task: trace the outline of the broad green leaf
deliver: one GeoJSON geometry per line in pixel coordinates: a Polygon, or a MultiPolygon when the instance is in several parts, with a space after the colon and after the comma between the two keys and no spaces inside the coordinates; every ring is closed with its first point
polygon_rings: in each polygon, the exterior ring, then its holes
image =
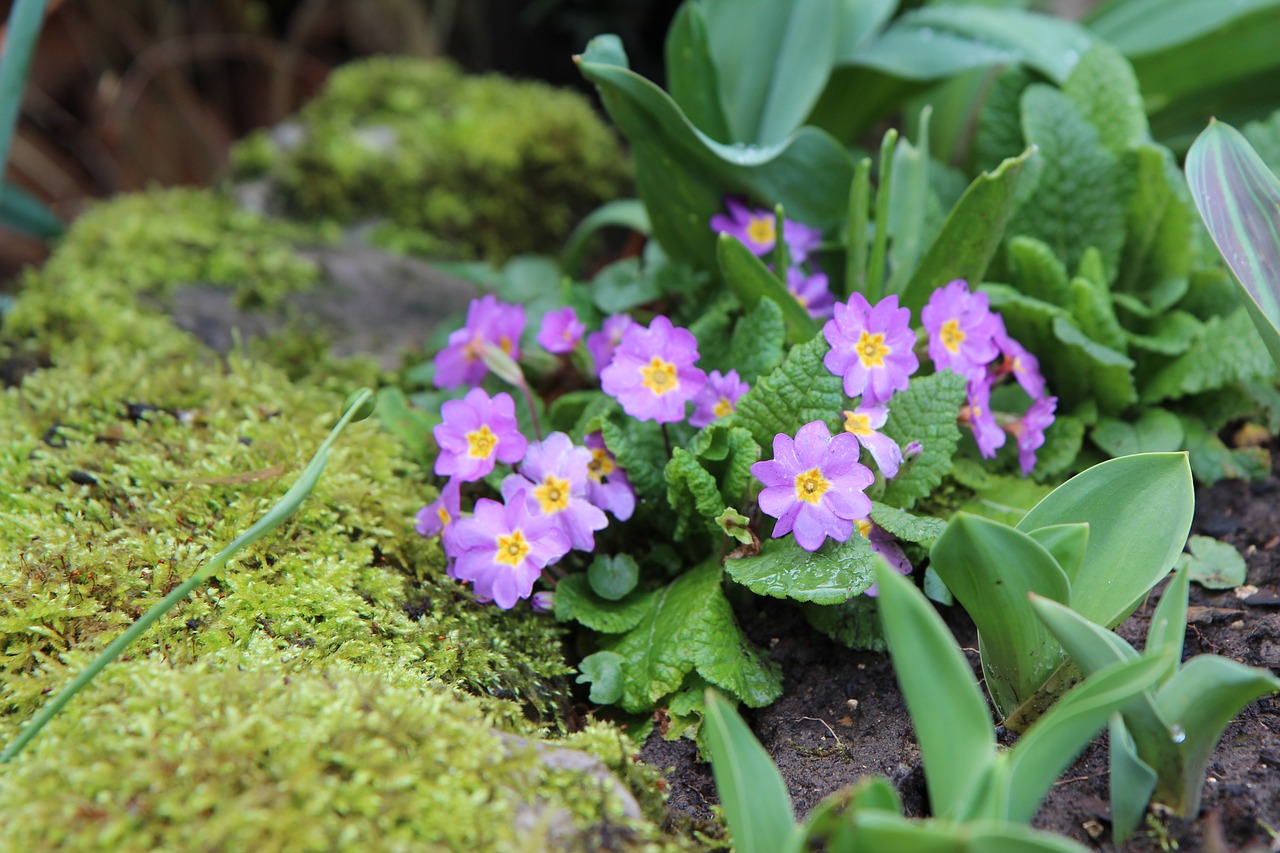
{"type": "Polygon", "coordinates": [[[635,199],[617,199],[604,204],[586,216],[574,229],[567,241],[562,254],[562,268],[571,274],[579,270],[588,241],[592,236],[605,227],[620,227],[630,229],[647,235],[652,230],[647,211],[641,202],[635,199]]]}
{"type": "Polygon", "coordinates": [[[1276,110],[1265,120],[1249,122],[1241,128],[1241,132],[1254,150],[1273,173],[1280,171],[1280,110],[1276,110]]]}
{"type": "Polygon", "coordinates": [[[1103,412],[1119,412],[1137,400],[1132,373],[1134,362],[1126,356],[1091,339],[1065,317],[1055,317],[1052,326],[1053,337],[1066,349],[1064,360],[1053,364],[1051,372],[1051,387],[1055,392],[1074,400],[1095,399],[1103,412]]]}
{"type": "Polygon", "coordinates": [[[587,575],[589,586],[594,593],[601,598],[615,602],[623,600],[636,588],[639,576],[639,570],[636,561],[629,554],[624,553],[616,555],[597,554],[588,568],[587,575]]]}
{"type": "Polygon", "coordinates": [[[1024,167],[1035,152],[1029,149],[1018,156],[1002,161],[993,172],[984,172],[974,179],[948,216],[940,232],[928,248],[902,294],[901,304],[918,312],[936,289],[955,279],[964,279],[975,284],[981,281],[1004,236],[1006,226],[1015,208],[1015,196],[1024,167]]]}
{"type": "Polygon", "coordinates": [[[1161,661],[1157,659],[1137,659],[1114,664],[1096,673],[1070,690],[1031,727],[1007,754],[1008,765],[1006,812],[1001,817],[1019,823],[1030,821],[1051,785],[1092,739],[1112,715],[1155,684],[1161,672],[1161,661]]]}
{"type": "Polygon", "coordinates": [[[758,556],[725,560],[725,570],[733,579],[760,595],[824,604],[841,603],[866,590],[873,582],[872,574],[875,558],[867,539],[856,533],[842,544],[829,539],[815,552],[806,551],[790,536],[765,542],[758,556]]]}
{"type": "Polygon", "coordinates": [[[772,701],[780,694],[781,684],[777,666],[763,658],[747,641],[734,621],[733,613],[720,588],[721,571],[714,559],[684,573],[668,586],[646,595],[643,617],[631,631],[605,640],[604,649],[622,656],[622,692],[618,705],[635,713],[649,711],[659,699],[679,688],[688,673],[696,671],[710,682],[730,692],[749,706],[760,707],[772,701]]]}
{"type": "Polygon", "coordinates": [[[1207,536],[1196,535],[1190,537],[1187,544],[1188,552],[1179,559],[1180,566],[1185,566],[1191,580],[1209,589],[1231,589],[1244,584],[1247,573],[1247,566],[1235,547],[1207,536]]]}
{"type": "Polygon", "coordinates": [[[709,224],[711,217],[724,210],[724,195],[731,193],[748,194],[754,202],[782,204],[791,218],[822,229],[836,226],[846,214],[847,192],[853,167],[849,154],[837,141],[818,129],[804,126],[784,140],[766,146],[726,145],[717,142],[693,126],[667,94],[627,67],[626,55],[615,35],[594,38],[577,62],[584,76],[597,86],[606,110],[633,147],[638,194],[649,212],[657,239],[670,256],[708,270],[716,267],[716,241],[709,224]]]}
{"type": "Polygon", "coordinates": [[[808,624],[817,631],[850,649],[883,652],[887,648],[884,638],[875,598],[860,594],[841,604],[807,604],[800,606],[808,624]]]}
{"type": "Polygon", "coordinates": [[[1091,433],[1092,440],[1111,456],[1115,457],[1147,452],[1170,452],[1180,450],[1184,445],[1184,433],[1181,423],[1176,415],[1162,409],[1147,409],[1136,422],[1127,422],[1110,418],[1101,418],[1091,433]]]}
{"type": "Polygon", "coordinates": [[[1195,222],[1190,198],[1171,152],[1162,146],[1143,144],[1127,153],[1122,162],[1126,170],[1131,173],[1134,187],[1125,211],[1126,240],[1116,285],[1117,290],[1137,295],[1155,312],[1166,312],[1187,290],[1195,246],[1195,222]]]}
{"type": "Polygon", "coordinates": [[[1030,532],[1030,536],[1042,545],[1053,557],[1069,583],[1077,576],[1082,565],[1088,542],[1088,524],[1062,524],[1039,528],[1030,532]]]}
{"type": "Polygon", "coordinates": [[[557,584],[553,598],[555,617],[561,621],[576,621],[591,629],[602,633],[619,634],[630,630],[640,623],[652,605],[655,592],[635,591],[619,599],[606,599],[597,594],[592,588],[587,575],[583,573],[575,573],[564,578],[557,584]]]}
{"type": "Polygon", "coordinates": [[[950,475],[960,484],[974,491],[974,497],[961,505],[960,510],[989,519],[1011,525],[1016,524],[1028,511],[1048,494],[1050,490],[1047,486],[1019,476],[995,474],[974,459],[962,458],[957,459],[950,475]]]}
{"type": "Polygon", "coordinates": [[[610,412],[618,408],[617,401],[598,390],[570,391],[554,400],[548,410],[548,428],[564,432],[577,440],[581,440],[585,434],[585,428],[594,420],[605,417],[610,412]]]}
{"type": "Polygon", "coordinates": [[[880,614],[897,678],[908,707],[920,749],[932,811],[939,818],[962,818],[996,765],[995,736],[985,702],[970,667],[942,619],[912,582],[882,563],[877,566],[880,614]]]}
{"type": "Polygon", "coordinates": [[[730,424],[748,429],[754,440],[770,455],[776,434],[794,435],[801,426],[815,420],[825,421],[833,432],[841,428],[840,413],[846,402],[841,378],[833,375],[823,364],[823,358],[830,348],[824,337],[818,334],[811,340],[792,348],[781,365],[771,373],[759,379],[738,403],[730,424]]]}
{"type": "Polygon", "coordinates": [[[786,327],[783,312],[778,302],[766,297],[760,299],[733,328],[729,352],[729,369],[735,369],[743,381],[753,383],[762,375],[766,375],[780,365],[785,355],[786,327]]]}
{"type": "Polygon", "coordinates": [[[1186,437],[1186,447],[1193,473],[1197,481],[1205,485],[1210,485],[1225,478],[1264,479],[1271,470],[1271,458],[1264,448],[1246,447],[1235,449],[1228,448],[1218,435],[1207,427],[1200,418],[1180,417],[1186,437]]]}
{"type": "Polygon", "coordinates": [[[1232,383],[1249,381],[1273,375],[1277,366],[1256,330],[1248,312],[1242,307],[1226,317],[1212,317],[1205,323],[1201,334],[1190,349],[1157,372],[1142,388],[1143,403],[1152,404],[1220,388],[1232,383]]]}
{"type": "Polygon", "coordinates": [[[784,282],[766,267],[764,263],[736,238],[728,234],[720,234],[717,245],[717,256],[720,270],[724,279],[746,308],[752,309],[762,300],[768,299],[780,307],[787,326],[787,340],[794,344],[809,340],[819,333],[820,327],[800,303],[788,290],[784,282]]]}
{"type": "MultiPolygon", "coordinates": [[[[1126,330],[1126,336],[1131,348],[1157,354],[1162,357],[1180,355],[1188,350],[1191,346],[1202,334],[1203,323],[1193,315],[1181,310],[1172,310],[1157,317],[1142,334],[1126,330]]],[[[1121,304],[1120,298],[1126,294],[1115,294],[1117,304],[1121,304]]],[[[1161,357],[1160,362],[1167,361],[1161,357]]]]}
{"type": "Polygon", "coordinates": [[[879,809],[858,811],[841,816],[840,831],[834,838],[845,842],[843,846],[837,846],[834,840],[826,849],[833,851],[908,851],[912,853],[1086,853],[1086,849],[1070,839],[1002,820],[983,819],[959,823],[947,820],[912,820],[879,809]]]}
{"type": "MultiPolygon", "coordinates": [[[[1008,66],[998,73],[988,89],[979,117],[973,140],[972,165],[977,169],[994,169],[1001,161],[1016,156],[1027,148],[1021,125],[1021,95],[1033,78],[1026,69],[1018,66],[1008,66]]],[[[1035,182],[1033,173],[1029,185],[1033,187],[1035,182]]]]}
{"type": "MultiPolygon", "coordinates": [[[[1275,274],[1280,267],[1280,181],[1237,130],[1223,123],[1212,120],[1188,153],[1186,169],[1192,197],[1214,241],[1247,295],[1246,306],[1275,363],[1280,365],[1280,287],[1275,274]]],[[[1280,3],[1275,13],[1280,16],[1280,3]]]]}
{"type": "Polygon", "coordinates": [[[1008,250],[1009,262],[1019,291],[1026,296],[1063,308],[1069,303],[1070,283],[1066,267],[1049,246],[1037,239],[1020,235],[1009,242],[1008,250]]]}
{"type": "Polygon", "coordinates": [[[1063,472],[1079,467],[1085,429],[1082,419],[1071,415],[1059,414],[1046,433],[1046,442],[1037,451],[1037,460],[1032,475],[1039,480],[1060,480],[1063,472]]]}
{"type": "Polygon", "coordinates": [[[899,539],[927,547],[931,546],[946,528],[946,521],[930,516],[917,516],[895,507],[873,501],[871,517],[876,524],[899,539]]]}
{"type": "Polygon", "coordinates": [[[1001,717],[1007,717],[1039,688],[1063,660],[1063,652],[1026,602],[1030,591],[1066,604],[1072,594],[1067,576],[1047,549],[1028,534],[998,522],[961,513],[953,518],[931,550],[931,565],[972,618],[979,631],[980,649],[987,687],[1001,717]]]}
{"type": "Polygon", "coordinates": [[[1120,52],[1104,42],[1096,42],[1081,58],[1064,83],[1062,90],[1099,132],[1104,145],[1116,155],[1142,143],[1149,135],[1141,94],[1132,67],[1120,52]]]}
{"type": "Polygon", "coordinates": [[[783,849],[796,827],[787,786],[775,764],[730,704],[714,690],[707,690],[705,704],[705,736],[721,806],[736,849],[745,853],[772,853],[783,849]]]}
{"type": "Polygon", "coordinates": [[[1181,779],[1161,778],[1154,797],[1180,815],[1189,817],[1197,814],[1207,766],[1214,747],[1227,726],[1245,705],[1263,696],[1280,691],[1280,679],[1266,670],[1248,667],[1224,657],[1201,655],[1186,662],[1175,676],[1167,681],[1156,695],[1156,705],[1168,723],[1184,767],[1181,779]]]}
{"type": "Polygon", "coordinates": [[[1020,209],[1013,233],[1030,235],[1047,243],[1071,270],[1077,266],[1086,249],[1094,246],[1100,251],[1109,274],[1115,273],[1124,239],[1124,207],[1121,193],[1122,177],[1118,158],[1104,146],[1098,131],[1064,93],[1046,84],[1033,84],[1022,95],[1022,124],[1027,144],[1037,146],[1045,162],[1034,194],[1020,209]]]}
{"type": "Polygon", "coordinates": [[[922,443],[921,453],[904,464],[897,476],[887,482],[882,499],[884,503],[906,509],[931,493],[951,469],[953,456],[960,437],[956,416],[965,397],[965,383],[962,377],[947,371],[913,379],[906,390],[895,394],[889,405],[889,414],[883,432],[904,447],[914,440],[922,443]]]}
{"type": "Polygon", "coordinates": [[[1109,782],[1112,817],[1112,838],[1116,845],[1122,844],[1140,825],[1157,783],[1157,773],[1139,757],[1135,744],[1122,718],[1113,715],[1109,724],[1109,782]]]}
{"type": "Polygon", "coordinates": [[[1173,566],[1190,530],[1195,491],[1185,453],[1149,453],[1108,460],[1085,471],[1055,489],[1020,521],[1016,528],[1026,533],[1050,525],[1081,522],[1089,524],[1089,539],[1082,567],[1071,586],[1070,606],[1087,619],[1107,627],[1113,627],[1134,610],[1143,597],[1173,566]]]}
{"type": "Polygon", "coordinates": [[[1093,340],[1112,350],[1124,354],[1127,346],[1127,337],[1116,316],[1108,287],[1104,284],[1098,284],[1087,278],[1078,276],[1070,282],[1069,308],[1081,330],[1093,340]]]}
{"type": "Polygon", "coordinates": [[[621,313],[653,301],[662,295],[657,283],[642,267],[639,258],[629,257],[612,263],[600,270],[593,279],[590,291],[593,303],[604,314],[621,313]]]}
{"type": "Polygon", "coordinates": [[[600,651],[585,657],[579,665],[580,674],[576,680],[579,684],[590,684],[589,701],[601,705],[613,704],[618,701],[622,694],[622,668],[623,660],[622,656],[608,651],[600,651]]]}
{"type": "Polygon", "coordinates": [[[676,515],[674,538],[678,541],[684,541],[690,534],[705,533],[717,529],[714,519],[724,510],[725,503],[715,478],[702,466],[694,455],[683,448],[677,447],[672,449],[672,457],[665,467],[665,476],[667,483],[667,501],[676,515]]]}
{"type": "Polygon", "coordinates": [[[722,98],[718,71],[711,53],[703,7],[698,2],[685,2],[678,8],[667,33],[664,52],[667,83],[672,98],[693,125],[718,142],[732,142],[733,136],[729,127],[722,98]]]}

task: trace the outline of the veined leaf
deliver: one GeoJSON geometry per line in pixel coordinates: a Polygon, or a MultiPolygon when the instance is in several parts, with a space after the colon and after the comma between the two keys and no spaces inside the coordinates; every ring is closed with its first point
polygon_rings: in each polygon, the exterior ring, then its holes
{"type": "Polygon", "coordinates": [[[846,402],[841,378],[833,375],[822,362],[830,347],[823,336],[817,334],[813,339],[792,348],[781,365],[771,373],[759,379],[739,401],[729,425],[746,428],[762,448],[772,448],[775,435],[782,433],[793,436],[801,426],[815,420],[825,421],[833,431],[840,429],[840,413],[846,402]]]}
{"type": "Polygon", "coordinates": [[[951,469],[953,456],[961,435],[955,421],[965,394],[964,379],[948,370],[928,376],[913,378],[907,390],[895,394],[889,405],[889,414],[883,432],[905,447],[914,440],[922,443],[921,453],[906,463],[895,477],[888,481],[882,499],[885,503],[907,509],[933,491],[951,469]]]}
{"type": "Polygon", "coordinates": [[[779,304],[771,298],[761,298],[745,316],[734,325],[729,350],[728,369],[735,369],[743,381],[753,383],[761,376],[775,369],[782,361],[785,355],[786,327],[783,311],[779,304]]]}
{"type": "Polygon", "coordinates": [[[1142,390],[1142,402],[1151,404],[1217,389],[1235,382],[1251,381],[1273,375],[1280,361],[1275,361],[1256,330],[1257,320],[1241,307],[1226,317],[1212,317],[1204,324],[1201,334],[1187,351],[1167,364],[1146,382],[1142,390]]]}
{"type": "Polygon", "coordinates": [[[735,580],[758,594],[828,605],[842,603],[872,586],[875,558],[867,539],[856,533],[843,543],[828,540],[817,552],[809,552],[800,547],[791,536],[767,541],[757,556],[725,560],[725,570],[735,580]]]}
{"type": "Polygon", "coordinates": [[[1118,154],[1140,144],[1149,134],[1141,95],[1133,68],[1120,52],[1106,42],[1097,42],[1084,54],[1069,75],[1063,86],[1063,91],[1076,105],[1099,131],[1104,145],[1114,153],[1118,154]]]}
{"type": "Polygon", "coordinates": [[[1280,283],[1276,275],[1280,265],[1280,182],[1238,131],[1223,122],[1212,121],[1188,152],[1186,167],[1192,197],[1213,239],[1248,297],[1246,306],[1275,363],[1280,365],[1280,283]]]}

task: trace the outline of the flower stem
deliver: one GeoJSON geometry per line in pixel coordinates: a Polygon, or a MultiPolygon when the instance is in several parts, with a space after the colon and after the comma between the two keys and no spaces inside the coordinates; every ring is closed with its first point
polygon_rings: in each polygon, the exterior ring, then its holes
{"type": "Polygon", "coordinates": [[[664,422],[660,424],[667,459],[670,460],[672,457],[672,447],[669,435],[667,424],[664,422]]]}

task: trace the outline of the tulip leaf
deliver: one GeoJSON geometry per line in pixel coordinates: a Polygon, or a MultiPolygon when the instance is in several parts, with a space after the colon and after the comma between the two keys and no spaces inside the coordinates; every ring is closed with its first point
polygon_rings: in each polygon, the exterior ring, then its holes
{"type": "Polygon", "coordinates": [[[1114,844],[1120,845],[1138,828],[1157,783],[1157,773],[1139,757],[1133,740],[1122,718],[1113,715],[1109,725],[1109,782],[1114,844]]]}
{"type": "Polygon", "coordinates": [[[812,339],[821,331],[820,326],[787,288],[784,282],[776,275],[737,238],[728,234],[721,234],[717,243],[717,257],[722,276],[747,309],[751,309],[764,299],[772,301],[781,308],[786,325],[788,342],[795,344],[812,339]]]}
{"type": "Polygon", "coordinates": [[[1280,182],[1240,133],[1228,124],[1212,120],[1187,154],[1186,171],[1193,199],[1212,237],[1247,296],[1246,306],[1274,361],[1280,366],[1280,283],[1275,276],[1280,264],[1280,217],[1276,214],[1280,201],[1280,182]]]}

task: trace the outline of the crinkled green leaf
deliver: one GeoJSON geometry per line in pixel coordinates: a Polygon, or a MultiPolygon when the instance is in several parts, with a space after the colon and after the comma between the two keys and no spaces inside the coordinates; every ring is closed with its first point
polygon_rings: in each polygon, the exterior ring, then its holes
{"type": "Polygon", "coordinates": [[[1041,239],[1073,270],[1087,248],[1098,247],[1109,272],[1114,275],[1124,240],[1124,208],[1121,192],[1123,178],[1118,159],[1103,144],[1096,129],[1065,94],[1049,85],[1033,84],[1022,94],[1022,126],[1027,143],[1038,147],[1045,163],[1033,196],[1020,208],[1013,231],[1041,239]]]}
{"type": "Polygon", "coordinates": [[[1071,72],[1061,89],[1098,131],[1104,145],[1114,153],[1118,154],[1141,143],[1149,134],[1141,93],[1132,67],[1120,52],[1104,42],[1097,42],[1084,54],[1071,72]]]}
{"type": "Polygon", "coordinates": [[[1252,447],[1228,448],[1218,435],[1207,427],[1200,418],[1180,416],[1185,435],[1186,447],[1193,473],[1197,481],[1205,485],[1210,485],[1220,480],[1233,478],[1264,479],[1271,471],[1271,459],[1265,448],[1252,447]]]}
{"type": "Polygon", "coordinates": [[[1276,368],[1266,347],[1259,336],[1247,311],[1241,307],[1226,318],[1212,317],[1205,323],[1202,335],[1188,351],[1170,363],[1147,382],[1142,393],[1143,402],[1151,404],[1219,388],[1234,382],[1249,381],[1272,375],[1276,368]]]}
{"type": "Polygon", "coordinates": [[[754,383],[759,377],[772,371],[780,365],[785,355],[786,331],[782,310],[774,300],[766,297],[759,300],[734,327],[730,345],[729,365],[726,369],[735,369],[743,381],[754,383]]]}
{"type": "Polygon", "coordinates": [[[1180,558],[1178,566],[1187,565],[1191,580],[1209,589],[1231,589],[1244,584],[1247,574],[1247,567],[1244,560],[1234,546],[1206,536],[1194,535],[1189,538],[1187,546],[1189,552],[1180,558]]]}
{"type": "Polygon", "coordinates": [[[963,458],[957,459],[950,475],[960,484],[974,491],[974,497],[959,508],[966,512],[1010,525],[1015,524],[1050,491],[1049,487],[1029,479],[1021,477],[994,473],[974,459],[963,458]]]}
{"type": "Polygon", "coordinates": [[[896,393],[889,404],[889,416],[882,431],[904,448],[912,441],[921,441],[922,453],[905,463],[897,475],[887,482],[882,500],[887,504],[907,509],[932,492],[951,469],[952,458],[961,434],[955,421],[965,397],[965,380],[948,370],[933,375],[913,378],[906,390],[896,393]]]}
{"type": "Polygon", "coordinates": [[[725,560],[725,571],[736,581],[760,595],[826,604],[840,603],[866,590],[873,582],[872,572],[875,559],[868,540],[856,533],[842,543],[829,539],[815,552],[803,550],[790,535],[765,542],[758,556],[725,560]]]}
{"type": "Polygon", "coordinates": [[[609,634],[617,634],[631,630],[642,620],[652,604],[651,599],[658,593],[636,591],[617,600],[604,599],[593,591],[587,575],[583,573],[575,573],[564,578],[557,584],[553,598],[555,617],[561,621],[576,621],[593,630],[609,634]]]}
{"type": "Polygon", "coordinates": [[[823,365],[823,358],[830,348],[824,337],[819,335],[806,343],[793,347],[781,365],[771,373],[759,379],[739,401],[731,423],[749,430],[754,440],[763,448],[772,448],[775,434],[794,435],[800,426],[815,420],[825,421],[833,431],[839,428],[841,410],[846,404],[841,378],[835,376],[823,365]]]}
{"type": "Polygon", "coordinates": [[[1070,304],[1073,315],[1082,330],[1093,340],[1124,355],[1128,339],[1115,314],[1108,288],[1083,277],[1075,277],[1070,284],[1070,304]]]}
{"type": "Polygon", "coordinates": [[[876,524],[899,539],[928,547],[941,535],[946,526],[945,520],[929,516],[919,516],[913,515],[899,508],[873,501],[871,517],[876,524]]]}
{"type": "Polygon", "coordinates": [[[1189,194],[1172,155],[1165,147],[1145,143],[1126,154],[1123,160],[1125,170],[1132,175],[1133,189],[1125,213],[1126,240],[1116,285],[1117,290],[1138,295],[1155,312],[1165,312],[1184,295],[1188,286],[1195,245],[1194,214],[1189,194]]]}
{"type": "Polygon", "coordinates": [[[731,336],[735,328],[735,316],[740,309],[739,301],[729,292],[707,304],[698,304],[698,316],[687,325],[688,330],[696,337],[699,356],[698,366],[705,371],[718,370],[724,373],[735,367],[731,353],[731,336]]]}
{"type": "Polygon", "coordinates": [[[580,675],[576,678],[577,683],[590,684],[589,700],[597,704],[604,705],[616,703],[622,695],[623,687],[622,656],[608,651],[601,651],[585,657],[579,665],[580,675]]]}
{"type": "Polygon", "coordinates": [[[1251,122],[1241,127],[1241,131],[1246,140],[1271,171],[1280,173],[1280,109],[1264,120],[1251,122]]]}
{"type": "Polygon", "coordinates": [[[710,682],[730,692],[752,707],[767,705],[781,693],[779,668],[755,650],[741,633],[720,587],[721,569],[713,560],[684,573],[669,585],[646,596],[643,616],[634,629],[607,641],[604,649],[622,656],[622,693],[618,704],[630,712],[649,711],[659,699],[679,688],[688,673],[695,670],[710,682]]]}
{"type": "Polygon", "coordinates": [[[547,415],[549,429],[561,431],[580,441],[584,434],[584,428],[594,420],[605,417],[608,413],[617,408],[617,401],[598,390],[583,390],[570,392],[556,398],[549,407],[547,415]]]}
{"type": "Polygon", "coordinates": [[[618,465],[625,470],[631,483],[639,495],[653,499],[663,499],[666,492],[665,466],[667,461],[666,450],[660,426],[656,422],[636,420],[628,417],[620,416],[609,418],[597,418],[587,424],[588,431],[599,430],[609,451],[615,455],[618,465]]]}
{"type": "MultiPolygon", "coordinates": [[[[1025,69],[1018,66],[1008,66],[998,74],[988,90],[980,112],[973,142],[973,164],[975,168],[988,169],[993,168],[1003,160],[1016,156],[1026,148],[1021,122],[1021,97],[1023,92],[1032,81],[1032,75],[1025,69]]],[[[1034,187],[1034,179],[1029,183],[1034,187]]]]}
{"type": "Polygon", "coordinates": [[[1018,236],[1009,242],[1008,251],[1009,260],[1018,289],[1023,295],[1062,307],[1069,303],[1070,283],[1066,267],[1050,247],[1040,240],[1026,236],[1018,236]]]}
{"type": "Polygon", "coordinates": [[[746,500],[749,487],[753,480],[750,467],[761,458],[761,449],[746,429],[721,423],[713,423],[696,434],[689,445],[689,451],[698,457],[703,467],[710,472],[718,481],[725,506],[738,506],[746,500]]]}
{"type": "Polygon", "coordinates": [[[1032,476],[1041,480],[1053,478],[1068,470],[1080,455],[1083,443],[1085,428],[1080,418],[1069,415],[1059,414],[1045,434],[1047,440],[1036,452],[1036,465],[1032,472],[1032,476]]]}
{"type": "Polygon", "coordinates": [[[875,598],[860,594],[840,604],[807,604],[801,605],[806,620],[815,630],[851,649],[883,652],[887,647],[884,638],[875,598]]]}
{"type": "Polygon", "coordinates": [[[1177,451],[1184,447],[1184,430],[1177,416],[1163,409],[1149,409],[1136,421],[1131,422],[1102,417],[1091,433],[1091,439],[1112,457],[1131,455],[1135,453],[1177,451]]]}
{"type": "Polygon", "coordinates": [[[1056,317],[1052,326],[1054,338],[1067,349],[1064,361],[1053,365],[1051,390],[1072,400],[1094,399],[1102,412],[1118,412],[1137,401],[1138,394],[1134,386],[1133,368],[1135,363],[1126,356],[1089,338],[1076,326],[1064,317],[1056,317]]]}
{"type": "Polygon", "coordinates": [[[1029,160],[1033,158],[1035,152],[1029,150],[1003,161],[991,172],[984,172],[974,179],[950,213],[937,236],[929,246],[903,291],[901,304],[918,312],[936,289],[957,277],[972,282],[981,281],[1002,241],[1006,227],[1015,208],[1018,188],[1029,160]]]}
{"type": "Polygon", "coordinates": [[[718,527],[714,520],[724,509],[725,503],[715,478],[702,466],[694,455],[685,449],[675,447],[665,469],[667,485],[667,500],[676,516],[674,538],[681,542],[692,533],[705,533],[718,527]]]}
{"type": "Polygon", "coordinates": [[[1126,337],[1130,347],[1163,356],[1175,356],[1187,351],[1195,340],[1201,335],[1203,323],[1193,315],[1185,311],[1173,310],[1162,314],[1155,318],[1148,329],[1141,333],[1126,331],[1126,337]]]}

